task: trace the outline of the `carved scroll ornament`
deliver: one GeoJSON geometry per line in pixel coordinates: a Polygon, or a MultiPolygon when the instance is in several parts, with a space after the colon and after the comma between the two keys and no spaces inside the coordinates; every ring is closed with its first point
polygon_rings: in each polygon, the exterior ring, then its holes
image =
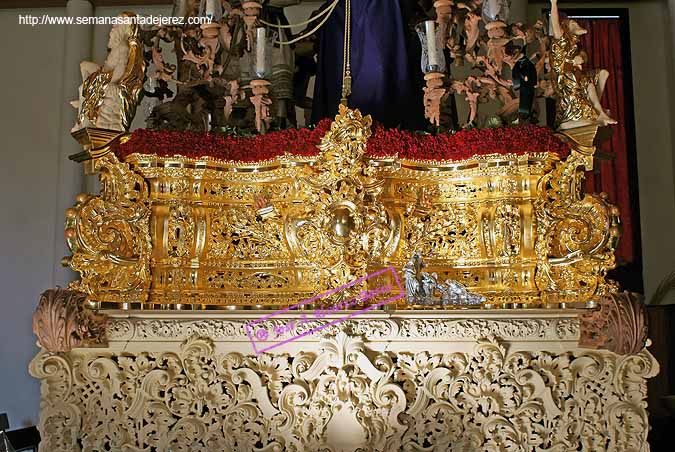
{"type": "Polygon", "coordinates": [[[98,314],[87,307],[87,295],[81,292],[57,288],[48,290],[42,293],[37,309],[33,315],[33,331],[38,339],[38,345],[49,352],[67,352],[77,347],[84,347],[94,345],[107,345],[105,340],[107,319],[105,315],[98,314]]]}
{"type": "Polygon", "coordinates": [[[586,314],[581,317],[581,334],[579,343],[582,347],[606,349],[622,355],[639,353],[648,341],[646,315],[644,304],[640,296],[626,292],[618,294],[612,294],[602,297],[599,302],[599,309],[586,314]]]}
{"type": "Polygon", "coordinates": [[[385,257],[384,249],[393,232],[387,210],[377,201],[383,185],[382,177],[373,177],[374,170],[363,160],[372,121],[370,116],[363,117],[360,112],[340,105],[338,115],[319,145],[321,153],[315,167],[306,169],[305,173],[300,175],[301,181],[300,191],[307,202],[292,208],[286,218],[287,239],[292,253],[302,261],[312,262],[318,257],[323,260],[320,270],[322,288],[330,289],[365,275],[368,261],[385,257]]]}
{"type": "Polygon", "coordinates": [[[177,351],[106,353],[79,351],[60,357],[43,351],[31,362],[30,373],[42,381],[41,450],[49,452],[91,450],[226,451],[353,451],[358,449],[375,451],[432,450],[453,451],[505,450],[524,451],[552,450],[615,451],[645,450],[648,427],[645,380],[658,373],[658,364],[646,350],[632,356],[621,356],[605,351],[511,351],[495,341],[481,341],[472,352],[433,354],[426,352],[378,352],[368,349],[361,340],[341,332],[321,343],[317,351],[294,354],[247,356],[238,353],[216,354],[212,340],[193,336],[177,351]]]}
{"type": "Polygon", "coordinates": [[[110,153],[96,160],[94,169],[99,175],[102,187],[100,196],[79,195],[75,206],[67,211],[65,236],[72,255],[63,261],[74,270],[80,272],[81,280],[71,284],[71,288],[90,294],[93,301],[137,302],[146,300],[150,281],[150,268],[149,264],[151,249],[149,226],[150,211],[143,201],[147,196],[146,180],[129,169],[129,165],[118,161],[114,154],[110,153]]]}
{"type": "Polygon", "coordinates": [[[613,282],[605,279],[607,271],[615,268],[615,252],[620,234],[619,209],[608,202],[605,194],[585,194],[582,188],[584,172],[593,168],[594,139],[597,131],[597,126],[587,126],[560,135],[571,143],[572,150],[570,156],[563,162],[558,163],[553,170],[539,180],[541,198],[535,203],[538,236],[536,250],[538,260],[536,282],[544,300],[556,302],[586,302],[617,291],[619,287],[613,282]]]}

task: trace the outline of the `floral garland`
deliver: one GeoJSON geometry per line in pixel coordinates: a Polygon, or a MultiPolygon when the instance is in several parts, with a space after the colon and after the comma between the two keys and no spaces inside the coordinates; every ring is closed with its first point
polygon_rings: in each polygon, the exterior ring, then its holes
{"type": "MultiPolygon", "coordinates": [[[[555,136],[550,128],[533,125],[464,130],[451,134],[428,135],[395,129],[387,129],[377,124],[369,141],[366,152],[369,157],[378,158],[395,157],[412,160],[459,161],[479,155],[498,154],[554,153],[563,158],[569,154],[569,146],[555,136]]],[[[218,160],[244,162],[254,162],[267,160],[284,155],[308,157],[319,155],[317,146],[330,127],[331,121],[325,118],[315,128],[289,129],[248,137],[189,131],[179,132],[139,129],[134,131],[129,140],[114,147],[114,151],[121,160],[134,153],[147,154],[169,157],[178,155],[191,158],[209,157],[218,160]]]]}

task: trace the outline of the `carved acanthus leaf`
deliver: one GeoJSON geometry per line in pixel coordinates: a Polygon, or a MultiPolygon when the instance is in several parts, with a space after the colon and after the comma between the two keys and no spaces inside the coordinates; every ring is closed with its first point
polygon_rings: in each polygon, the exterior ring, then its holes
{"type": "Polygon", "coordinates": [[[33,331],[38,339],[38,343],[41,347],[50,352],[67,352],[77,347],[85,347],[95,345],[107,345],[105,334],[106,330],[107,316],[95,312],[87,307],[87,294],[75,291],[58,288],[47,290],[42,294],[37,308],[33,315],[33,331]]]}
{"type": "Polygon", "coordinates": [[[598,310],[590,312],[581,317],[581,333],[579,343],[581,347],[606,349],[621,355],[636,354],[642,350],[647,342],[647,328],[645,307],[641,298],[635,294],[625,292],[618,294],[611,294],[600,298],[598,310]]]}

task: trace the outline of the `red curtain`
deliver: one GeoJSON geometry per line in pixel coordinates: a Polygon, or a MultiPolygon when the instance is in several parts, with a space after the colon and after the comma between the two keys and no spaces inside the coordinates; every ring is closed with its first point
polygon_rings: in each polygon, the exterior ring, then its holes
{"type": "Polygon", "coordinates": [[[619,263],[633,262],[640,259],[635,235],[636,227],[633,223],[632,207],[637,200],[631,199],[629,184],[638,182],[629,180],[628,145],[626,127],[633,127],[633,124],[626,124],[626,107],[625,96],[631,96],[632,92],[626,92],[624,85],[624,68],[621,23],[620,19],[574,19],[589,32],[583,38],[582,46],[586,50],[589,60],[586,67],[590,69],[607,69],[610,73],[601,102],[618,124],[611,126],[612,132],[611,138],[604,142],[598,149],[598,158],[594,163],[595,171],[587,173],[586,192],[606,192],[611,202],[620,208],[623,232],[617,252],[619,263]]]}

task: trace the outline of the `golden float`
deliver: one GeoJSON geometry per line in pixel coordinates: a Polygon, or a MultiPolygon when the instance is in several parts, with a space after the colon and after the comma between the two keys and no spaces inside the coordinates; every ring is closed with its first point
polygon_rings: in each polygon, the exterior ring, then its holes
{"type": "Polygon", "coordinates": [[[603,196],[584,194],[580,186],[586,170],[591,169],[597,127],[589,126],[558,134],[572,149],[564,161],[551,152],[479,156],[461,161],[449,162],[364,158],[372,120],[344,106],[319,145],[320,156],[297,158],[284,156],[264,162],[248,163],[135,154],[120,162],[111,150],[111,142],[127,139],[129,135],[88,128],[77,134],[86,151],[76,157],[101,178],[101,194],[81,197],[67,215],[66,236],[72,254],[65,262],[82,276],[72,287],[88,294],[90,302],[145,306],[163,305],[203,307],[287,306],[392,264],[399,270],[416,250],[424,256],[430,272],[461,282],[471,291],[485,296],[487,305],[533,305],[567,303],[587,303],[617,289],[604,275],[615,265],[614,252],[620,232],[617,208],[609,204],[603,196]]]}

